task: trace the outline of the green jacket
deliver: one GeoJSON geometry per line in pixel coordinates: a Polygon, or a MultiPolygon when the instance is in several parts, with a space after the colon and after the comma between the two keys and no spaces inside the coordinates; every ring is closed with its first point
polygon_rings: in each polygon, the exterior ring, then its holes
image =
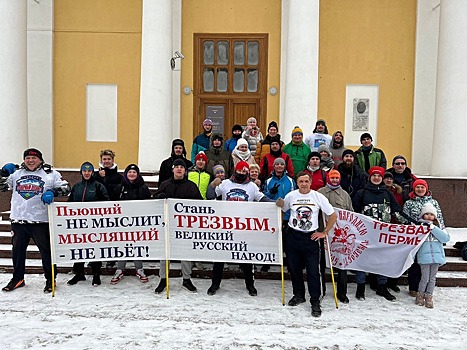
{"type": "Polygon", "coordinates": [[[356,164],[363,170],[368,173],[369,169],[374,166],[378,166],[383,167],[385,170],[387,166],[387,161],[384,152],[380,149],[370,146],[372,147],[369,153],[368,160],[369,158],[369,166],[367,167],[365,163],[365,158],[363,149],[363,145],[355,152],[356,156],[355,160],[356,164]]]}
{"type": "Polygon", "coordinates": [[[305,170],[308,164],[308,157],[311,152],[310,147],[303,142],[299,145],[295,145],[292,141],[283,147],[283,152],[287,154],[291,157],[294,169],[294,173],[297,174],[301,171],[305,170]]]}
{"type": "Polygon", "coordinates": [[[188,179],[194,183],[195,183],[199,190],[203,199],[206,199],[206,195],[209,184],[210,184],[211,178],[210,174],[205,171],[200,171],[194,166],[189,169],[188,175],[188,179]]]}

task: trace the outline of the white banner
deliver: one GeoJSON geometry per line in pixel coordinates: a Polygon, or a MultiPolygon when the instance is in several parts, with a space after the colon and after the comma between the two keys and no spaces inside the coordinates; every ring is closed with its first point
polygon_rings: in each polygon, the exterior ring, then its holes
{"type": "Polygon", "coordinates": [[[136,201],[102,202],[57,202],[49,205],[49,220],[53,263],[128,260],[160,260],[166,257],[165,240],[165,200],[138,200],[136,201]]]}
{"type": "Polygon", "coordinates": [[[335,208],[338,220],[328,235],[330,246],[332,265],[340,269],[362,271],[383,275],[389,277],[397,277],[401,275],[412,265],[416,253],[428,235],[430,230],[427,226],[392,224],[380,222],[364,215],[335,208]]]}
{"type": "Polygon", "coordinates": [[[281,217],[280,210],[274,203],[186,200],[168,199],[168,214],[170,259],[196,261],[215,261],[245,263],[256,263],[282,265],[281,217]]]}

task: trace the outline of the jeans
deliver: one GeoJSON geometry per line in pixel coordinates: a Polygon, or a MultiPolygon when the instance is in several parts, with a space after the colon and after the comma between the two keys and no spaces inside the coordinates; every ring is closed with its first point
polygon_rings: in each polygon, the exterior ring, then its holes
{"type": "MultiPolygon", "coordinates": [[[[357,285],[358,284],[364,284],[366,281],[366,273],[362,271],[354,271],[357,285]]],[[[378,285],[386,285],[388,277],[380,275],[376,275],[378,285]]]]}

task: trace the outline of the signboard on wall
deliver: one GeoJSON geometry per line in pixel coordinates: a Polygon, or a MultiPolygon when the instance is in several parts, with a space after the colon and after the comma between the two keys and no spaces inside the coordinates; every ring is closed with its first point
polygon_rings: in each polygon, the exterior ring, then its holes
{"type": "Polygon", "coordinates": [[[224,124],[225,110],[224,106],[220,105],[216,106],[212,105],[208,105],[207,107],[206,105],[206,118],[211,119],[213,123],[212,130],[213,132],[218,133],[224,133],[224,124]]]}
{"type": "Polygon", "coordinates": [[[353,98],[353,110],[352,131],[369,131],[369,98],[353,98]]]}

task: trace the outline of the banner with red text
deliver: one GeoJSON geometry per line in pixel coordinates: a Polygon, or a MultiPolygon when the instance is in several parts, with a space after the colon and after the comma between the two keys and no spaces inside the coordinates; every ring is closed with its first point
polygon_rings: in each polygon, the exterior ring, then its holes
{"type": "Polygon", "coordinates": [[[282,264],[282,255],[281,222],[280,209],[273,203],[242,202],[220,201],[185,200],[167,199],[169,234],[168,241],[170,248],[170,259],[196,261],[212,261],[246,263],[282,264]]]}
{"type": "Polygon", "coordinates": [[[49,221],[53,263],[128,260],[160,260],[166,258],[165,236],[165,200],[138,200],[136,201],[102,202],[78,202],[74,203],[62,202],[53,203],[49,207],[49,221]]]}
{"type": "Polygon", "coordinates": [[[429,227],[418,225],[407,225],[384,223],[364,215],[340,209],[334,208],[337,215],[337,221],[328,236],[332,263],[334,267],[347,270],[365,271],[390,277],[397,277],[403,274],[414,262],[415,255],[430,231],[429,227]]]}

